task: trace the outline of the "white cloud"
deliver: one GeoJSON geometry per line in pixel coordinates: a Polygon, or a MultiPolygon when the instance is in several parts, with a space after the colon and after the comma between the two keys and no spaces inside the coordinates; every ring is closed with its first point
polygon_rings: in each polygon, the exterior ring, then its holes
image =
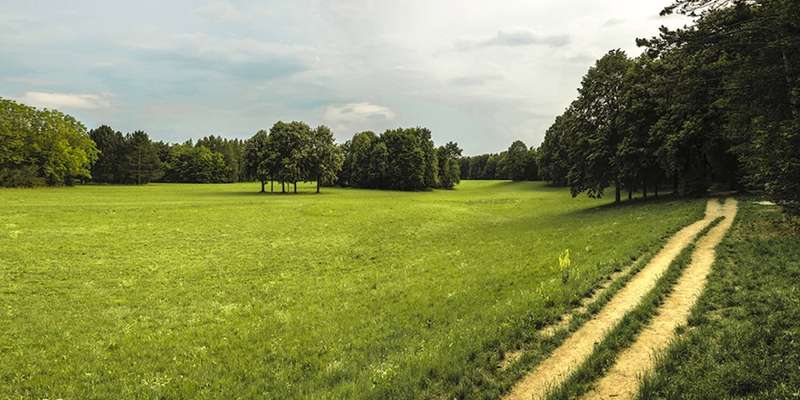
{"type": "Polygon", "coordinates": [[[334,131],[339,133],[344,136],[348,136],[356,131],[365,130],[380,130],[380,128],[384,128],[387,122],[395,119],[397,114],[387,107],[366,102],[360,102],[358,103],[350,103],[338,105],[331,105],[325,108],[322,119],[323,122],[331,127],[334,131]]]}
{"type": "Polygon", "coordinates": [[[110,107],[110,95],[106,93],[98,94],[81,94],[67,93],[45,92],[39,92],[31,91],[24,94],[19,100],[26,104],[49,108],[95,109],[110,107]]]}
{"type": "Polygon", "coordinates": [[[568,35],[561,34],[555,35],[541,35],[529,29],[511,29],[498,31],[496,35],[491,37],[478,40],[461,40],[456,43],[456,48],[460,50],[469,50],[484,47],[510,47],[539,45],[556,48],[565,46],[569,44],[571,39],[568,35]]]}
{"type": "Polygon", "coordinates": [[[263,17],[269,15],[269,11],[263,8],[252,8],[244,9],[229,1],[221,0],[211,0],[193,10],[194,14],[212,21],[227,22],[242,22],[259,17],[263,17]]]}
{"type": "Polygon", "coordinates": [[[615,26],[624,24],[626,21],[625,19],[617,18],[610,18],[604,22],[602,26],[605,28],[613,27],[615,26]]]}

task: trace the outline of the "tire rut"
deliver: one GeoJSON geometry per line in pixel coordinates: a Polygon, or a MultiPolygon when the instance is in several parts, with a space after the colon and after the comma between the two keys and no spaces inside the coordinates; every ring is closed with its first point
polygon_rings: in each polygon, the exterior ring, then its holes
{"type": "Polygon", "coordinates": [[[652,369],[655,362],[655,355],[664,351],[675,336],[675,328],[686,324],[689,316],[706,283],[716,256],[716,248],[732,225],[737,212],[737,203],[735,199],[727,199],[721,213],[726,218],[712,229],[699,241],[691,257],[691,261],[652,320],[637,337],[634,343],[620,354],[615,363],[595,385],[594,389],[582,398],[591,400],[612,399],[633,399],[638,391],[640,377],[652,369]]]}
{"type": "Polygon", "coordinates": [[[693,239],[720,214],[720,204],[716,198],[708,201],[704,218],[685,227],[672,236],[663,247],[642,270],[637,273],[593,318],[585,323],[571,335],[532,371],[516,384],[503,400],[527,400],[544,398],[550,389],[562,383],[592,352],[596,343],[600,342],[609,330],[613,328],[623,317],[628,312],[635,308],[641,300],[655,285],[658,279],[668,268],[672,262],[693,239]]]}

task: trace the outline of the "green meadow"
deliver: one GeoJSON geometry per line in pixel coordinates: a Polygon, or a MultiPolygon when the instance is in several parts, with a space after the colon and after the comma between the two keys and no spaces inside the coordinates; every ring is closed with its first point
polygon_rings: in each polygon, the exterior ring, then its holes
{"type": "Polygon", "coordinates": [[[188,399],[219,398],[263,398],[288,399],[492,397],[498,393],[491,380],[503,352],[535,339],[534,331],[574,306],[609,274],[660,244],[667,234],[702,215],[705,200],[634,201],[615,208],[608,199],[571,198],[568,190],[528,182],[464,181],[453,191],[401,192],[330,188],[315,196],[312,185],[301,185],[299,195],[258,194],[258,184],[107,186],[0,190],[0,399],[52,398],[77,399],[140,398],[188,399]],[[571,265],[562,272],[557,257],[569,249],[571,265]]]}

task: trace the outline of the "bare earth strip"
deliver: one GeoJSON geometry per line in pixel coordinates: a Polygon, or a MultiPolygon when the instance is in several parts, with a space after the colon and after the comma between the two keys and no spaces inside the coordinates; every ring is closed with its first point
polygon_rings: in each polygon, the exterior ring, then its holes
{"type": "Polygon", "coordinates": [[[592,352],[595,344],[601,341],[605,334],[619,322],[627,312],[631,311],[655,285],[658,279],[685,247],[691,243],[697,234],[719,216],[719,202],[712,198],[707,205],[705,217],[677,232],[640,272],[634,276],[626,286],[620,290],[594,318],[588,321],[568,338],[530,373],[514,386],[513,390],[503,399],[510,400],[520,400],[541,399],[547,394],[548,390],[562,383],[592,352]]]}
{"type": "Polygon", "coordinates": [[[665,301],[660,307],[654,319],[641,333],[630,347],[621,353],[613,367],[597,383],[593,391],[585,395],[586,399],[633,399],[638,391],[639,377],[653,367],[654,355],[665,350],[674,335],[676,327],[686,324],[690,313],[705,285],[715,258],[715,250],[733,223],[737,210],[737,203],[735,199],[728,199],[722,209],[722,215],[726,218],[701,239],[692,255],[691,262],[665,301]]]}

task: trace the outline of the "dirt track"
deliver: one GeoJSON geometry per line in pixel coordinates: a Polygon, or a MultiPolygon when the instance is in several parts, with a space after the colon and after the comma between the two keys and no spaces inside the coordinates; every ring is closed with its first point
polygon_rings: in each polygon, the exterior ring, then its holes
{"type": "Polygon", "coordinates": [[[591,399],[633,399],[637,393],[640,376],[652,368],[654,361],[653,355],[664,350],[674,336],[676,327],[686,324],[690,313],[705,285],[715,258],[715,250],[733,223],[737,210],[737,201],[729,198],[720,212],[725,219],[700,240],[693,253],[690,263],[657,313],[653,321],[644,329],[631,346],[620,354],[615,364],[584,398],[591,399]]]}
{"type": "Polygon", "coordinates": [[[720,215],[720,205],[716,199],[710,199],[707,205],[705,217],[677,232],[640,272],[636,274],[626,286],[620,290],[594,318],[588,321],[568,338],[531,372],[520,381],[504,399],[511,400],[543,399],[549,389],[562,383],[576,367],[580,365],[592,352],[595,344],[601,341],[607,332],[617,324],[627,312],[631,311],[655,285],[658,279],[685,247],[689,245],[699,233],[720,215]]]}

